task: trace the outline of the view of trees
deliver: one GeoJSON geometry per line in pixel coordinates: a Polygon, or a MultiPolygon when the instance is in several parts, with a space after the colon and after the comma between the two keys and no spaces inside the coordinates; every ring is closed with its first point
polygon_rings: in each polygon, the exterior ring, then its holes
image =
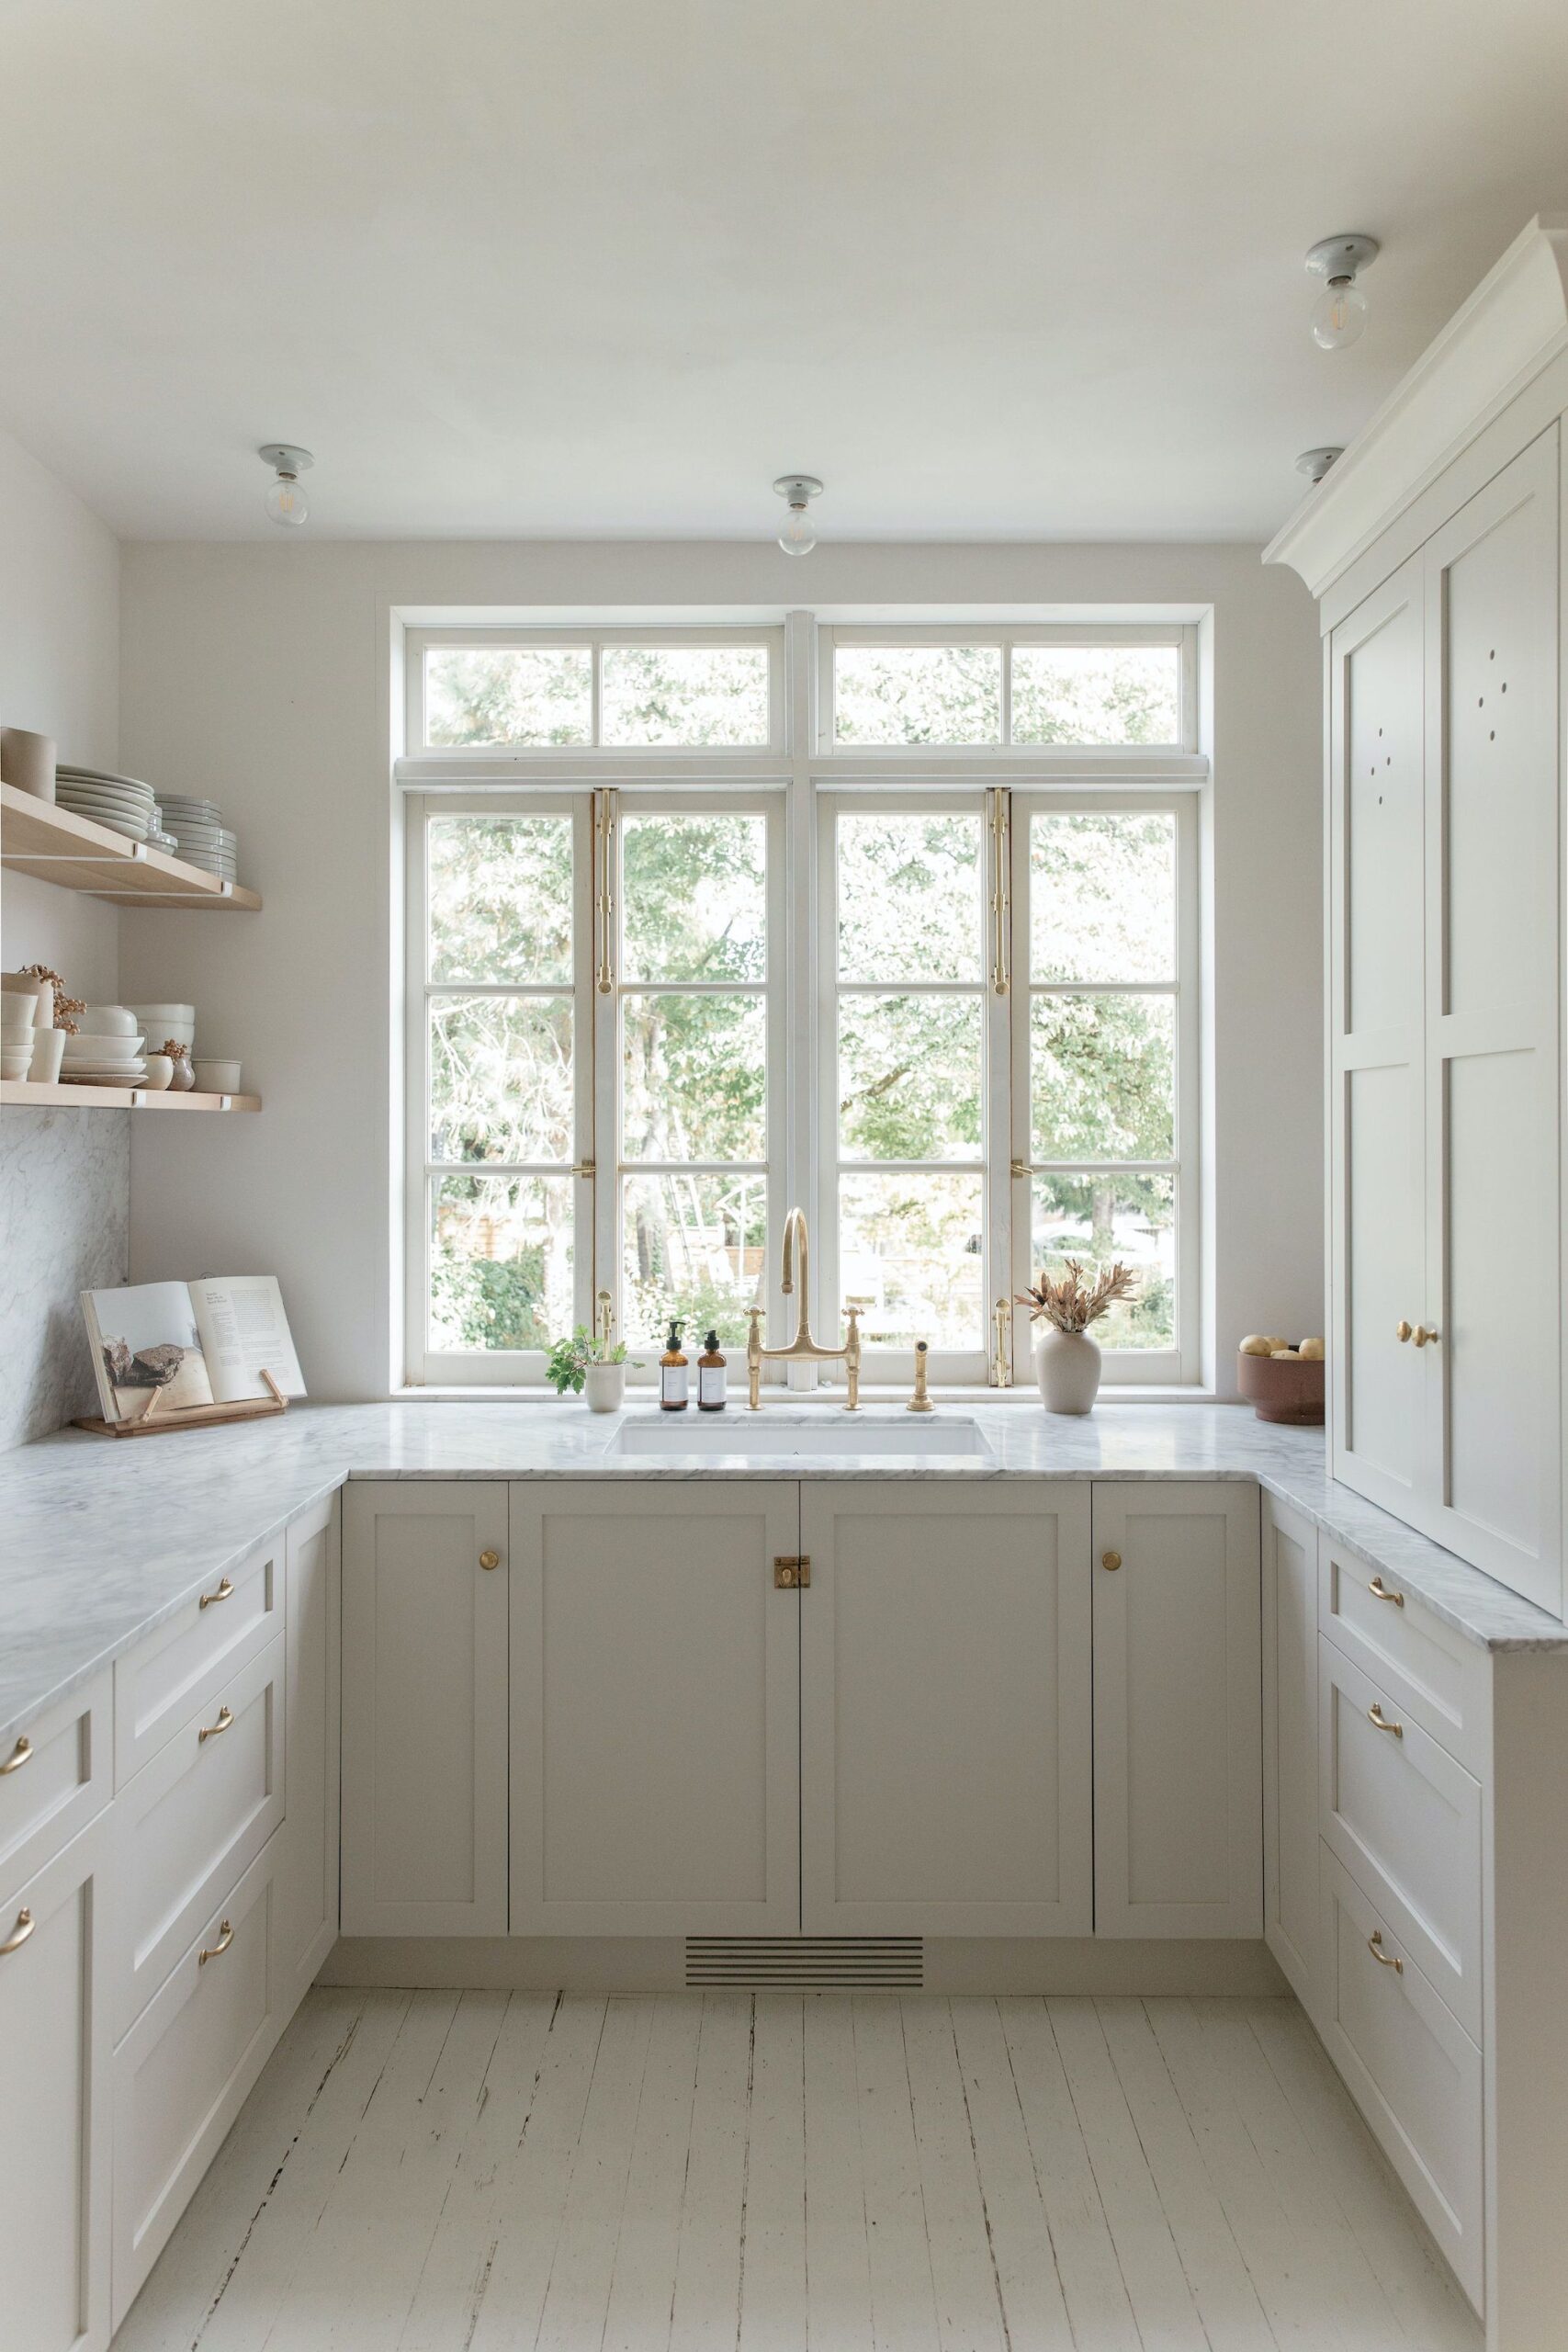
{"type": "Polygon", "coordinates": [[[428,748],[592,746],[638,748],[672,745],[738,747],[766,744],[770,732],[770,658],[765,645],[665,647],[610,644],[601,650],[599,734],[594,736],[592,704],[594,653],[592,646],[431,647],[425,656],[425,743],[428,748]]]}
{"type": "MultiPolygon", "coordinates": [[[[986,835],[978,809],[912,812],[869,802],[837,818],[840,1288],[862,1306],[867,1343],[984,1349],[988,1307],[983,1260],[986,835]]],[[[581,1036],[572,998],[572,824],[566,815],[437,815],[429,824],[431,1346],[459,1352],[542,1348],[571,1325],[581,1036]]],[[[673,1313],[698,1337],[712,1323],[733,1344],[766,1282],[766,823],[751,812],[645,810],[628,798],[622,819],[620,987],[622,1136],[597,1139],[602,1179],[621,1183],[623,1329],[645,1353],[673,1313]]],[[[1175,834],[1168,812],[1035,810],[1031,822],[1027,994],[1030,1158],[1059,1165],[1032,1180],[1033,1263],[1121,1256],[1141,1268],[1141,1294],[1103,1327],[1111,1346],[1170,1346],[1174,1335],[1174,1177],[1126,1166],[1173,1159],[1175,1088],[1175,834]]],[[[570,729],[592,701],[590,650],[433,650],[432,741],[581,741],[570,729]]],[[[600,706],[640,739],[726,741],[759,677],[766,733],[766,650],[604,648],[600,706]],[[762,655],[749,686],[739,656],[762,655]]],[[[972,741],[999,682],[998,648],[840,648],[862,665],[838,706],[868,729],[900,712],[906,733],[857,740],[972,741]]],[[[1028,727],[1093,727],[1175,731],[1160,700],[1168,649],[1016,648],[1012,685],[1016,733],[1026,684],[1028,727]]]]}
{"type": "Polygon", "coordinates": [[[1064,646],[1023,643],[1012,647],[955,644],[841,645],[835,650],[834,736],[839,744],[1000,744],[1003,740],[1003,669],[1010,662],[1012,743],[1175,744],[1179,741],[1179,654],[1175,645],[1064,646]]]}

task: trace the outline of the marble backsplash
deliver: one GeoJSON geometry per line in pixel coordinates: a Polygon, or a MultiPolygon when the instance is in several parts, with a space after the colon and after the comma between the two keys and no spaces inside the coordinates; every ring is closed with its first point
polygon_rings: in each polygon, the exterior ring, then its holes
{"type": "Polygon", "coordinates": [[[98,1410],[78,1295],[83,1288],[118,1285],[127,1281],[129,1252],[130,1113],[7,1107],[0,1115],[0,1451],[46,1434],[78,1414],[98,1410]]]}

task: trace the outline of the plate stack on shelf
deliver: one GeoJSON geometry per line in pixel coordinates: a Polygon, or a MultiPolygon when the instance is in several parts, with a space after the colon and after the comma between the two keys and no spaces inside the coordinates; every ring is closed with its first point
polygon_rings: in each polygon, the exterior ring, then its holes
{"type": "Polygon", "coordinates": [[[139,1086],[145,1077],[144,1036],[137,1032],[137,1024],[129,1007],[88,1007],[82,1030],[65,1036],[61,1082],[122,1087],[139,1086]]]}
{"type": "Polygon", "coordinates": [[[114,774],[61,763],[57,771],[56,800],[60,806],[134,840],[146,841],[154,830],[157,815],[152,788],[141,781],[114,774]]]}
{"type": "Polygon", "coordinates": [[[220,812],[213,802],[164,793],[159,803],[163,827],[175,837],[178,855],[186,862],[231,883],[237,878],[237,839],[233,831],[224,827],[220,812]]]}

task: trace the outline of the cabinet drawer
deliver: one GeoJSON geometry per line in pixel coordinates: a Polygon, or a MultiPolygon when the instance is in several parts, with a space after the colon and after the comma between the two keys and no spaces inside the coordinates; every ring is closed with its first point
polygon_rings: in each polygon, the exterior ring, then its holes
{"type": "Polygon", "coordinates": [[[284,1601],[283,1539],[281,1534],[208,1585],[115,1667],[115,1779],[119,1789],[173,1736],[209,1694],[282,1631],[284,1601]]]}
{"type": "Polygon", "coordinates": [[[279,1638],[232,1679],[162,1749],[121,1793],[115,1810],[118,1883],[115,2007],[117,2034],[130,2025],[187,1946],[213,1905],[262,1849],[283,1817],[284,1643],[279,1638]]]}
{"type": "Polygon", "coordinates": [[[1477,2311],[1483,2302],[1483,2132],[1481,2052],[1429,1984],[1391,1924],[1325,1845],[1322,1855],[1325,1961],[1328,1973],[1322,2027],[1329,2052],[1477,2311]]]}
{"type": "Polygon", "coordinates": [[[1386,1690],[1405,1716],[1414,1720],[1471,1771],[1483,1776],[1490,1742],[1490,1661],[1486,1654],[1434,1614],[1390,1572],[1376,1571],[1322,1534],[1319,1540],[1319,1630],[1386,1690]]]}
{"type": "Polygon", "coordinates": [[[272,1946],[274,1845],[269,1845],[209,1917],[164,1984],[119,2046],[114,2061],[113,2317],[117,2327],[215,2154],[276,2039],[279,2022],[272,1946]]]}
{"type": "Polygon", "coordinates": [[[1479,1783],[1410,1717],[1403,1716],[1389,1693],[1325,1640],[1320,1657],[1319,1695],[1320,1820],[1323,1838],[1415,1953],[1425,1973],[1474,2040],[1482,2034],[1482,1793],[1479,1783]]]}
{"type": "Polygon", "coordinates": [[[0,1901],[61,1851],[107,1803],[111,1792],[112,1675],[108,1668],[35,1720],[0,1753],[0,1901]]]}

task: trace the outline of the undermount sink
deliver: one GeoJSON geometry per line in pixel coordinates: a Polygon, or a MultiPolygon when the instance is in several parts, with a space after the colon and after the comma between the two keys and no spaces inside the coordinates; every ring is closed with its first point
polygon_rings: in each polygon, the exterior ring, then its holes
{"type": "Polygon", "coordinates": [[[791,1415],[764,1408],[757,1414],[728,1407],[723,1413],[701,1418],[692,1409],[677,1414],[628,1415],[605,1449],[609,1455],[724,1454],[797,1459],[882,1456],[913,1460],[942,1456],[990,1457],[993,1449],[976,1421],[969,1417],[935,1411],[932,1415],[885,1419],[828,1408],[791,1415]]]}

